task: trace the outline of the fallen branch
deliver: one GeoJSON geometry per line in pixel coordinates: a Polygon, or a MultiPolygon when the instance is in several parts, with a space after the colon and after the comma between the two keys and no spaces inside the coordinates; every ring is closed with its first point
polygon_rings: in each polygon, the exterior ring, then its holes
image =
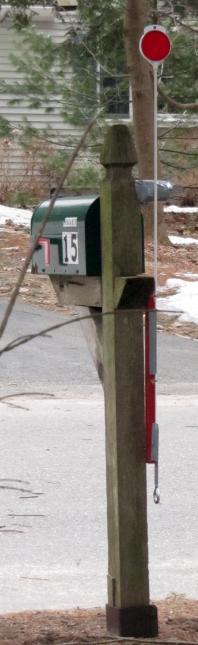
{"type": "MultiPolygon", "coordinates": [[[[18,337],[3,347],[0,351],[0,356],[6,353],[39,337],[49,338],[49,332],[55,331],[63,327],[80,322],[91,319],[104,318],[102,317],[118,315],[124,311],[122,309],[118,309],[107,312],[103,312],[100,310],[96,313],[88,314],[84,316],[77,316],[61,323],[56,324],[42,330],[38,332],[24,336],[18,337]]],[[[125,312],[133,314],[138,312],[144,314],[152,310],[146,307],[127,309],[125,309],[125,312]]],[[[178,315],[184,314],[182,310],[156,309],[156,313],[168,313],[168,314],[172,313],[178,315]]]]}

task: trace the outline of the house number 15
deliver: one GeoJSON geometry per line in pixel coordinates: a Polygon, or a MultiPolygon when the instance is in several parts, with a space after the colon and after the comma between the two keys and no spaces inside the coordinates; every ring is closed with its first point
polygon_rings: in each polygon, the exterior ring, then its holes
{"type": "Polygon", "coordinates": [[[64,232],[62,235],[62,246],[63,260],[63,264],[78,264],[79,262],[78,245],[78,233],[76,232],[64,232]]]}

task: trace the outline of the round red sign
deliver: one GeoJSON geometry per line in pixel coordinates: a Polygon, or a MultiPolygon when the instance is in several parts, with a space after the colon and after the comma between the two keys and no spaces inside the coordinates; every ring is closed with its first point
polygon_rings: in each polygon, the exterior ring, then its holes
{"type": "Polygon", "coordinates": [[[160,63],[165,60],[168,56],[170,52],[171,48],[171,42],[164,28],[157,25],[153,25],[145,28],[143,35],[140,40],[139,46],[141,54],[151,63],[160,63]]]}

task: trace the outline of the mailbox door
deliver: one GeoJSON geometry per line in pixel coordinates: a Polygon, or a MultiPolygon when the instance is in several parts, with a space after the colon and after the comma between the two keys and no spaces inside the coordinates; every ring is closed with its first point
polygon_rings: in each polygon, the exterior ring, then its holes
{"type": "MultiPolygon", "coordinates": [[[[100,275],[101,269],[99,199],[95,196],[90,196],[86,197],[62,198],[56,201],[52,212],[42,234],[42,238],[38,238],[38,245],[33,257],[32,268],[32,273],[45,273],[49,275],[79,275],[83,276],[90,275],[100,275]]],[[[37,208],[32,218],[32,239],[37,237],[40,225],[49,205],[49,201],[46,201],[37,208]]]]}

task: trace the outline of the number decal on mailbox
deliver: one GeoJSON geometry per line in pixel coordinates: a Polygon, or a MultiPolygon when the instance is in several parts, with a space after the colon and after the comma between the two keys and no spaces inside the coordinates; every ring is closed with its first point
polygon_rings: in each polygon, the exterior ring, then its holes
{"type": "Polygon", "coordinates": [[[78,245],[78,233],[76,232],[65,232],[63,233],[62,234],[62,248],[63,264],[78,264],[79,262],[78,245]]]}

